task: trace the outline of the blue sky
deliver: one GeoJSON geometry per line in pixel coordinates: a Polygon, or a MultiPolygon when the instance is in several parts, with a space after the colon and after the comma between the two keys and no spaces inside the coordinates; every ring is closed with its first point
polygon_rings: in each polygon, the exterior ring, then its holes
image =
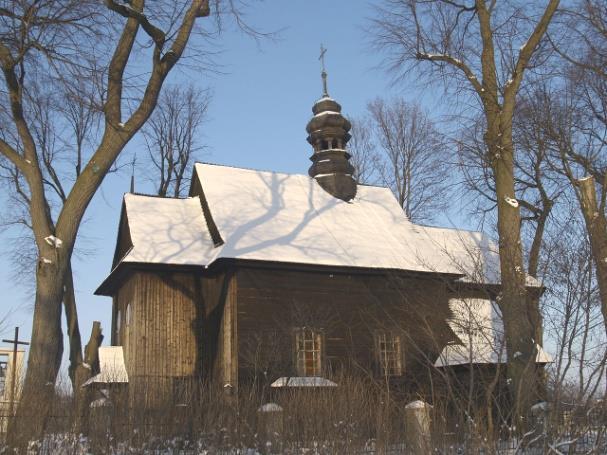
{"type": "MultiPolygon", "coordinates": [[[[404,81],[393,87],[390,77],[378,67],[381,57],[370,51],[364,27],[372,11],[367,2],[354,0],[295,0],[289,1],[269,0],[252,6],[246,18],[250,24],[263,31],[281,30],[277,40],[256,42],[238,31],[228,27],[216,43],[223,51],[214,59],[223,74],[179,71],[172,75],[169,82],[175,84],[191,82],[203,88],[211,88],[214,94],[208,122],[203,129],[203,141],[208,148],[203,160],[230,165],[295,173],[307,173],[311,147],[306,142],[305,126],[311,115],[312,103],[321,96],[320,66],[318,58],[321,41],[328,50],[326,57],[330,94],[342,104],[344,113],[349,116],[361,116],[368,101],[377,96],[401,95],[407,99],[421,101],[429,110],[436,111],[440,108],[440,97],[433,96],[437,89],[413,88],[413,83],[404,81]]],[[[75,281],[83,341],[88,341],[92,320],[101,320],[106,336],[105,344],[109,343],[111,299],[104,297],[95,297],[93,292],[109,271],[114,248],[122,194],[129,189],[129,174],[109,175],[88,210],[86,223],[82,227],[79,245],[93,250],[93,254],[74,260],[75,281]]],[[[0,257],[0,279],[4,286],[0,316],[11,311],[7,322],[0,328],[1,336],[11,335],[14,325],[21,326],[23,338],[28,339],[31,332],[32,298],[25,288],[11,282],[11,266],[5,250],[0,257]]],[[[124,152],[125,159],[137,152],[142,160],[144,155],[140,141],[136,138],[124,152]]],[[[137,192],[153,191],[141,178],[137,182],[137,192]]]]}

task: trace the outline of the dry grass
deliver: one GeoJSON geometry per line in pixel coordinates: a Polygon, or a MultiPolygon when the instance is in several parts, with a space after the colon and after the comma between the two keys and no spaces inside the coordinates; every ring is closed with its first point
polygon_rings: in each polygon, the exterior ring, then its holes
{"type": "MultiPolygon", "coordinates": [[[[366,378],[346,376],[333,379],[340,385],[336,388],[265,390],[241,387],[238,398],[227,396],[222,389],[206,384],[197,384],[188,394],[188,405],[165,403],[161,407],[127,406],[127,400],[110,399],[90,408],[87,438],[74,434],[73,400],[67,391],[57,393],[44,441],[31,444],[29,453],[58,453],[67,454],[102,453],[239,453],[305,453],[328,454],[371,453],[406,453],[405,403],[417,398],[394,394],[381,382],[366,378]],[[283,408],[281,413],[259,412],[260,406],[272,402],[283,408]]],[[[604,401],[588,400],[582,405],[569,408],[563,419],[564,409],[556,410],[545,419],[537,419],[530,432],[522,436],[506,425],[501,425],[493,434],[489,434],[483,420],[483,410],[449,411],[440,403],[435,403],[432,413],[432,444],[438,453],[543,453],[552,446],[562,453],[606,453],[605,432],[607,417],[604,401]]],[[[27,429],[27,420],[18,423],[17,428],[27,429]]]]}

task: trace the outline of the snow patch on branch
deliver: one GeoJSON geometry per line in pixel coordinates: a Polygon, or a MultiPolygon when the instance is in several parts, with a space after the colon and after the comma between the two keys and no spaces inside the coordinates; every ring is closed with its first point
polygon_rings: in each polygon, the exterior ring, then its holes
{"type": "Polygon", "coordinates": [[[43,239],[47,242],[46,243],[52,246],[57,249],[62,247],[63,241],[53,235],[48,236],[43,239]]]}
{"type": "Polygon", "coordinates": [[[52,264],[52,260],[48,259],[44,257],[42,257],[41,260],[42,263],[47,264],[52,264]]]}
{"type": "Polygon", "coordinates": [[[504,197],[505,202],[512,206],[512,207],[516,208],[519,206],[519,202],[514,198],[511,198],[507,196],[504,197]]]}

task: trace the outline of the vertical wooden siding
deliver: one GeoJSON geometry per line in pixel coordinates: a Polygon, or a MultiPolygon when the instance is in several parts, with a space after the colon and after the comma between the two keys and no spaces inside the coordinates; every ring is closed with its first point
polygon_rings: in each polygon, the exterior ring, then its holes
{"type": "Polygon", "coordinates": [[[179,273],[167,273],[137,272],[136,277],[137,282],[133,308],[133,321],[129,337],[132,342],[128,350],[132,365],[134,375],[173,377],[194,375],[197,357],[197,328],[195,324],[201,306],[196,297],[196,278],[193,274],[179,273]]]}
{"type": "MultiPolygon", "coordinates": [[[[250,377],[256,367],[255,362],[264,361],[273,363],[274,375],[294,375],[292,330],[296,327],[308,326],[322,329],[324,335],[325,373],[344,368],[371,371],[376,367],[374,336],[377,330],[396,330],[402,332],[405,375],[414,375],[428,359],[436,358],[444,344],[452,339],[453,335],[445,321],[449,314],[445,282],[438,279],[389,275],[359,275],[244,268],[238,270],[238,329],[241,378],[250,377]],[[279,340],[272,348],[275,352],[264,356],[260,343],[272,344],[272,339],[279,340]]],[[[268,365],[256,365],[263,370],[268,365]]]]}

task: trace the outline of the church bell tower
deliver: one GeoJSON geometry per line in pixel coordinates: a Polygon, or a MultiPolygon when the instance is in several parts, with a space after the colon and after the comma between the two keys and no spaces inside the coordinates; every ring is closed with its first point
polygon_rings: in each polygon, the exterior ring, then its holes
{"type": "Polygon", "coordinates": [[[329,96],[327,88],[327,75],[324,65],[324,55],[326,51],[321,44],[321,53],[320,58],[322,65],[323,96],[314,104],[312,110],[314,115],[308,123],[306,129],[308,133],[307,141],[312,145],[314,152],[310,158],[312,164],[308,172],[310,176],[316,180],[323,189],[335,197],[348,202],[356,196],[357,185],[353,176],[354,168],[349,161],[351,156],[346,149],[346,145],[350,138],[351,123],[341,114],[341,105],[329,96]]]}

